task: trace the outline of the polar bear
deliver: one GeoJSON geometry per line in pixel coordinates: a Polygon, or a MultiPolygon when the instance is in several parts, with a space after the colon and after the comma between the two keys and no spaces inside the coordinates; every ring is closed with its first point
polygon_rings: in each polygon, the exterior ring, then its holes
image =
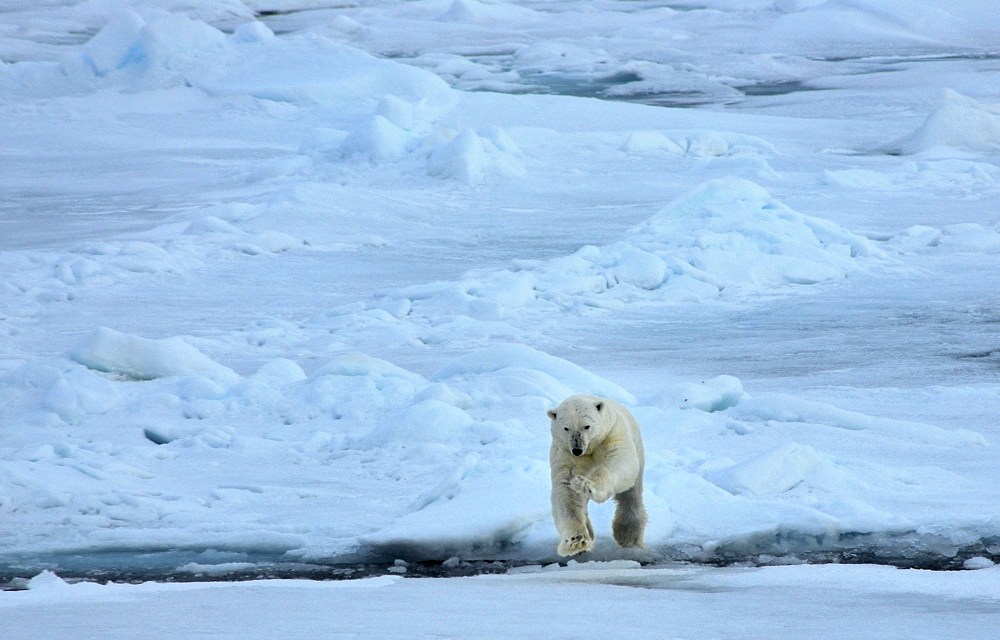
{"type": "Polygon", "coordinates": [[[617,505],[612,524],[613,537],[623,547],[643,547],[647,515],[642,498],[642,484],[644,465],[644,450],[639,426],[630,412],[615,400],[587,395],[573,395],[547,413],[551,420],[552,442],[550,452],[552,487],[552,513],[560,538],[557,552],[565,557],[593,549],[595,533],[587,510],[589,499],[601,503],[614,496],[617,505]]]}

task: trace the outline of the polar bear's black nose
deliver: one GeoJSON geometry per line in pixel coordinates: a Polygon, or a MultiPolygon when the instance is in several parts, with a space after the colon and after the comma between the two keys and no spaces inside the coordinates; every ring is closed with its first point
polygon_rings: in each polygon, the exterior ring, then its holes
{"type": "Polygon", "coordinates": [[[583,449],[577,448],[571,449],[571,453],[575,456],[580,456],[584,453],[583,449]]]}

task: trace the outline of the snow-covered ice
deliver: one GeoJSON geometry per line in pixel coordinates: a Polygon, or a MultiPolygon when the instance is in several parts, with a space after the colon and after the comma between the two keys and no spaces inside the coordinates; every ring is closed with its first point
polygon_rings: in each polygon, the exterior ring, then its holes
{"type": "MultiPolygon", "coordinates": [[[[549,501],[547,410],[575,392],[611,397],[627,405],[642,425],[646,449],[647,550],[623,552],[610,538],[611,505],[593,505],[598,547],[584,559],[611,563],[588,585],[684,584],[697,594],[784,589],[829,581],[844,606],[868,588],[890,602],[911,592],[995,604],[987,583],[1000,556],[997,341],[1000,258],[1000,130],[996,1],[960,6],[938,0],[625,3],[443,1],[335,3],[294,0],[146,0],[124,3],[14,3],[0,26],[0,574],[31,590],[0,599],[38,606],[149,597],[180,608],[192,592],[174,588],[68,585],[57,576],[224,577],[277,566],[305,575],[319,567],[423,563],[505,562],[509,567],[557,561],[549,501]],[[839,561],[978,570],[973,582],[877,569],[796,567],[741,574],[691,568],[677,579],[629,565],[672,560],[757,564],[839,561]]],[[[566,572],[522,568],[521,575],[422,589],[389,577],[329,590],[333,598],[416,589],[404,597],[469,598],[479,590],[545,589],[566,572]]],[[[304,586],[228,587],[251,599],[304,586]]]]}
{"type": "Polygon", "coordinates": [[[123,628],[142,640],[198,636],[225,638],[307,638],[316,636],[370,638],[405,637],[546,638],[557,637],[608,638],[626,631],[635,638],[851,638],[868,637],[889,638],[984,639],[994,637],[999,594],[996,567],[964,572],[905,571],[883,566],[834,565],[725,569],[686,566],[636,567],[624,561],[553,567],[529,566],[514,575],[430,580],[408,579],[394,574],[359,580],[317,582],[301,580],[179,584],[68,584],[50,572],[38,575],[24,591],[0,593],[0,612],[10,636],[30,640],[73,635],[99,639],[120,637],[123,628]],[[584,614],[572,614],[584,603],[597,603],[584,614]]]}

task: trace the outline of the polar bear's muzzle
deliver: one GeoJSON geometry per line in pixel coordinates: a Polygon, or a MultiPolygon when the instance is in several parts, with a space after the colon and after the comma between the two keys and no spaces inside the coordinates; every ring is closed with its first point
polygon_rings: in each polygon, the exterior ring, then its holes
{"type": "Polygon", "coordinates": [[[584,441],[582,434],[574,434],[571,439],[570,450],[573,456],[579,457],[583,455],[588,445],[584,441]]]}

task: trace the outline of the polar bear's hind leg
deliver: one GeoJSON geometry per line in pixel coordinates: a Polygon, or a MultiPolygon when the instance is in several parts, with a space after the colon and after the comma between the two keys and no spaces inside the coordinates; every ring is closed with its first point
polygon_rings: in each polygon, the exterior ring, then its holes
{"type": "Polygon", "coordinates": [[[644,548],[644,533],[647,522],[647,514],[642,501],[642,485],[641,480],[630,489],[615,496],[617,506],[612,522],[613,537],[620,546],[628,548],[644,548]]]}

